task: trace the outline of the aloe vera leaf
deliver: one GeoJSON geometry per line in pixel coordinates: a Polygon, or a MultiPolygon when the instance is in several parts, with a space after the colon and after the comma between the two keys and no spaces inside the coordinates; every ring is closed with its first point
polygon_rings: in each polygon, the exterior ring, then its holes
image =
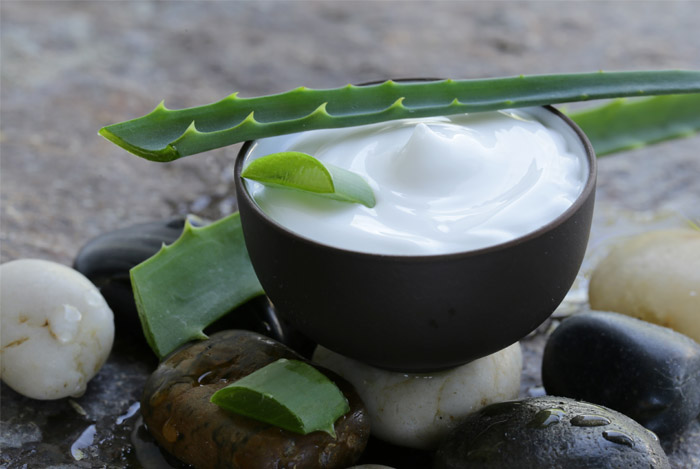
{"type": "Polygon", "coordinates": [[[204,328],[233,309],[263,292],[251,265],[244,242],[239,214],[235,213],[216,222],[200,228],[194,227],[187,221],[182,234],[173,244],[164,247],[155,255],[131,269],[130,274],[136,304],[146,340],[160,359],[190,340],[205,339],[204,328]]]}
{"type": "Polygon", "coordinates": [[[334,426],[335,421],[351,409],[345,397],[335,384],[318,370],[306,363],[296,360],[280,359],[242,378],[213,394],[210,400],[226,410],[277,426],[296,433],[307,434],[316,431],[323,431],[336,438],[334,426]]]}
{"type": "Polygon", "coordinates": [[[163,162],[244,141],[306,130],[353,126],[403,118],[462,113],[619,97],[690,93],[700,93],[700,71],[641,71],[637,72],[601,72],[578,74],[540,75],[474,80],[449,80],[426,82],[388,82],[362,87],[350,85],[337,89],[315,90],[302,87],[282,94],[251,98],[240,98],[233,94],[216,103],[180,110],[169,110],[161,103],[146,116],[104,127],[98,132],[104,137],[134,154],[150,160],[163,162]]]}
{"type": "Polygon", "coordinates": [[[270,186],[294,189],[345,202],[359,203],[371,208],[376,204],[373,192],[370,186],[360,175],[334,165],[323,163],[310,155],[300,152],[281,152],[264,156],[254,160],[242,171],[241,176],[270,186]]]}
{"type": "Polygon", "coordinates": [[[641,100],[616,99],[602,106],[568,114],[582,129],[591,141],[598,156],[629,149],[641,147],[650,144],[674,138],[694,135],[700,131],[700,94],[691,94],[687,95],[676,95],[658,96],[641,100]]]}

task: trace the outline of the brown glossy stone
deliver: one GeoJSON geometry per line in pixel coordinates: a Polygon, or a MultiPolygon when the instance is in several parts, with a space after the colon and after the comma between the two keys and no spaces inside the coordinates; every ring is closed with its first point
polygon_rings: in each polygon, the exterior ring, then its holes
{"type": "Polygon", "coordinates": [[[149,430],[162,447],[183,461],[200,468],[232,467],[237,468],[340,468],[352,465],[363,452],[369,436],[369,421],[362,403],[350,384],[327,370],[320,370],[336,383],[348,400],[352,410],[335,422],[337,440],[322,431],[301,435],[224,410],[209,401],[212,394],[236,380],[280,358],[304,359],[285,346],[253,332],[238,330],[215,333],[207,341],[198,342],[180,349],[165,359],[147,381],[141,402],[142,413],[149,430]]]}

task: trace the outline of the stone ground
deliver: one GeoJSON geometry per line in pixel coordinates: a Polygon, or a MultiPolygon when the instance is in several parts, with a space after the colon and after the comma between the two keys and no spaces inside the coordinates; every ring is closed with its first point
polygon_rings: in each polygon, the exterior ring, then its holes
{"type": "MultiPolygon", "coordinates": [[[[190,212],[216,218],[235,210],[231,167],[238,147],[230,147],[169,164],[148,163],[124,152],[96,135],[100,126],[143,115],[163,99],[171,109],[215,101],[237,90],[242,97],[279,92],[298,86],[331,87],[392,77],[438,77],[469,78],[559,72],[682,68],[697,69],[700,64],[700,1],[544,2],[398,2],[390,1],[126,2],[0,1],[1,66],[0,110],[0,261],[33,256],[69,264],[83,243],[100,233],[135,223],[190,212]]],[[[127,413],[150,366],[130,352],[116,353],[83,398],[42,404],[20,398],[3,385],[0,430],[0,467],[134,467],[139,427],[127,413]]],[[[598,203],[614,219],[621,210],[644,211],[670,210],[700,220],[700,138],[694,137],[605,158],[600,162],[598,203]]],[[[700,432],[698,423],[672,446],[675,467],[699,467],[700,432]]],[[[536,348],[525,370],[537,369],[536,348]]],[[[536,384],[536,370],[524,377],[536,384]]],[[[142,444],[139,459],[146,458],[142,444]]]]}

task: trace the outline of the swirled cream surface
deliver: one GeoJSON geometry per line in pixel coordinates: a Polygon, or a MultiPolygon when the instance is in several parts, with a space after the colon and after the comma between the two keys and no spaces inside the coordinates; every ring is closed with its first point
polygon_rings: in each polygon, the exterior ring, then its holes
{"type": "Polygon", "coordinates": [[[534,231],[562,214],[582,192],[588,172],[584,147],[572,129],[561,120],[543,108],[533,108],[526,111],[508,111],[396,121],[350,128],[311,131],[259,140],[249,151],[246,164],[256,158],[280,151],[302,151],[328,163],[353,171],[365,178],[374,191],[377,203],[373,208],[319,197],[311,194],[245,181],[250,194],[262,210],[277,223],[302,236],[321,243],[349,250],[392,255],[432,255],[468,251],[502,243],[534,231]]]}

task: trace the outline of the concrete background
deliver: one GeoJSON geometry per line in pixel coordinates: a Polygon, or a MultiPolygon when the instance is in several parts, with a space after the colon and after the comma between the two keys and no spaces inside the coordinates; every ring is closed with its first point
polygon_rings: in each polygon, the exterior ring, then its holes
{"type": "MultiPolygon", "coordinates": [[[[467,78],[578,71],[700,68],[700,2],[456,1],[332,1],[239,2],[1,1],[0,6],[0,197],[0,261],[32,256],[69,264],[83,243],[100,233],[134,223],[192,212],[215,219],[235,209],[231,166],[238,147],[225,148],[169,164],[150,163],[128,154],[96,135],[101,126],[146,114],[163,98],[170,109],[216,101],[234,91],[245,97],[282,91],[298,86],[331,87],[393,77],[434,77],[467,78]]],[[[671,209],[691,218],[700,219],[700,138],[695,137],[601,159],[598,204],[611,210],[653,211],[671,209]]],[[[84,428],[75,422],[50,451],[25,436],[5,448],[0,463],[14,467],[37,454],[58,464],[108,463],[111,457],[96,450],[90,458],[78,461],[66,450],[84,428]]],[[[24,414],[34,416],[40,430],[49,431],[41,422],[41,411],[62,413],[59,403],[30,412],[33,404],[2,388],[3,432],[17,433],[24,414]]],[[[139,392],[128,385],[122,397],[108,412],[97,409],[104,396],[94,389],[80,402],[100,416],[124,413],[139,392]]],[[[126,373],[123,359],[114,358],[109,373],[126,373]]],[[[684,467],[691,459],[677,458],[676,467],[684,467]]],[[[122,455],[132,451],[125,437],[122,455]]]]}
{"type": "MultiPolygon", "coordinates": [[[[143,115],[163,99],[170,108],[205,104],[239,90],[242,97],[284,91],[297,86],[330,87],[391,77],[430,76],[464,78],[559,72],[677,68],[697,68],[700,63],[700,2],[398,2],[388,1],[366,2],[17,2],[2,0],[2,237],[1,260],[33,256],[69,262],[84,241],[102,232],[133,222],[209,207],[212,216],[230,210],[231,179],[230,164],[238,148],[232,147],[165,165],[139,160],[96,135],[100,126],[143,115]]],[[[694,209],[700,192],[696,138],[601,162],[601,195],[632,209],[648,209],[670,204],[694,209]]]]}

